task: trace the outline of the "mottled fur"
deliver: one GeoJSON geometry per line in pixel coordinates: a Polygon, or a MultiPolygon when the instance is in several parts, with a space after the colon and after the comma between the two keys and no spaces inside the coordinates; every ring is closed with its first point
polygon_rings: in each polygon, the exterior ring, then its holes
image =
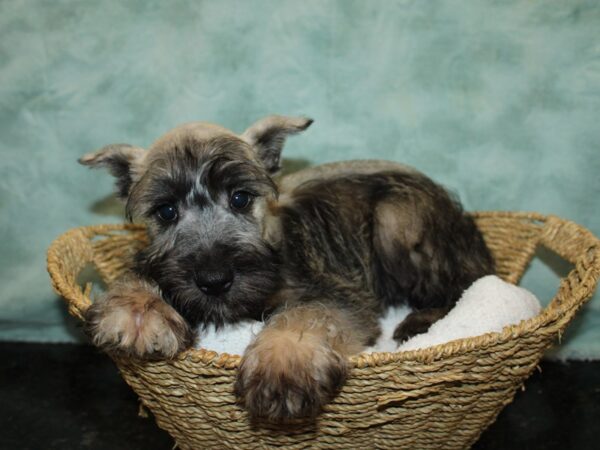
{"type": "Polygon", "coordinates": [[[367,339],[362,333],[362,321],[349,310],[337,308],[335,304],[330,305],[314,302],[285,308],[269,320],[268,325],[247,349],[238,374],[235,390],[242,403],[256,416],[280,420],[312,415],[337,393],[347,375],[347,355],[360,351],[367,339]]]}
{"type": "MultiPolygon", "coordinates": [[[[493,271],[493,261],[473,221],[444,189],[413,169],[389,163],[347,163],[336,168],[318,168],[276,183],[274,177],[280,167],[280,154],[286,136],[309,127],[311,120],[273,116],[263,119],[238,136],[218,126],[199,123],[179,127],[156,142],[148,152],[129,146],[111,146],[81,159],[84,164],[107,167],[116,177],[120,196],[127,201],[127,213],[146,222],[151,244],[138,255],[136,277],[157,284],[161,295],[192,327],[213,323],[218,326],[245,318],[267,318],[266,326],[244,353],[235,388],[238,398],[252,415],[277,420],[314,415],[333,397],[345,380],[347,356],[374,342],[379,334],[378,319],[385,306],[406,302],[416,310],[396,330],[398,340],[426,330],[430,324],[445,314],[472,281],[493,271]],[[239,192],[248,193],[253,201],[244,208],[234,207],[233,198],[239,192]],[[164,221],[159,210],[166,204],[177,210],[177,220],[164,221]]],[[[122,299],[131,295],[121,286],[111,289],[90,318],[90,331],[98,345],[143,356],[146,348],[172,357],[173,342],[144,344],[130,340],[128,330],[133,322],[115,318],[111,305],[122,315],[128,304],[132,316],[139,313],[138,302],[155,305],[158,292],[151,284],[145,293],[136,290],[136,303],[122,299]]],[[[164,326],[179,328],[169,335],[180,337],[177,350],[190,344],[186,333],[181,334],[179,324],[166,319],[164,326]]]]}
{"type": "Polygon", "coordinates": [[[171,306],[164,302],[157,287],[151,283],[135,278],[127,278],[116,283],[110,291],[92,304],[86,312],[85,330],[92,338],[94,344],[107,350],[135,357],[152,358],[170,358],[192,344],[194,339],[193,334],[185,320],[171,306]]]}
{"type": "Polygon", "coordinates": [[[156,281],[166,299],[195,327],[201,324],[213,323],[218,326],[245,318],[260,319],[264,311],[264,302],[276,290],[279,283],[278,268],[278,254],[271,244],[262,238],[260,218],[257,213],[261,205],[276,197],[276,186],[262,167],[254,160],[243,158],[244,143],[235,137],[219,136],[200,143],[186,140],[175,143],[169,152],[163,152],[152,161],[145,174],[131,190],[127,203],[127,210],[130,215],[143,218],[148,225],[151,244],[137,256],[137,271],[142,276],[156,281]],[[209,272],[219,273],[225,270],[234,272],[235,280],[230,290],[219,297],[218,301],[200,292],[197,281],[209,272]],[[230,193],[241,189],[250,192],[255,198],[253,209],[237,213],[232,212],[228,205],[230,193]],[[156,209],[165,204],[176,204],[179,216],[177,224],[163,223],[156,216],[156,209]]]}

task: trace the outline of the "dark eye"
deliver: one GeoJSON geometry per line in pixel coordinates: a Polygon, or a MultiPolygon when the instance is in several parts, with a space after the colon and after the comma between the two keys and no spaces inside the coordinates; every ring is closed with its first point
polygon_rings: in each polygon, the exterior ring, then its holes
{"type": "Polygon", "coordinates": [[[162,220],[166,222],[171,222],[178,218],[177,210],[175,206],[168,204],[160,206],[157,210],[158,217],[162,220]]]}
{"type": "Polygon", "coordinates": [[[251,203],[252,197],[250,193],[243,191],[238,191],[233,193],[230,200],[230,204],[232,208],[239,210],[246,208],[251,203]]]}

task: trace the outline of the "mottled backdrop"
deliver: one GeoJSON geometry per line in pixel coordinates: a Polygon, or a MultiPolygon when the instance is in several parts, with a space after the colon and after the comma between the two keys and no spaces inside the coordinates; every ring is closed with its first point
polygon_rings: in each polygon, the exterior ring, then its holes
{"type": "MultiPolygon", "coordinates": [[[[91,172],[74,162],[83,153],[116,141],[148,146],[159,134],[182,122],[200,119],[217,122],[240,132],[254,120],[269,113],[310,115],[316,122],[303,136],[291,139],[286,149],[287,158],[313,163],[352,158],[385,158],[414,165],[459,194],[469,209],[531,210],[568,217],[600,234],[600,123],[600,3],[593,1],[258,1],[0,1],[0,339],[67,341],[79,339],[78,331],[51,290],[45,268],[45,250],[53,238],[71,227],[122,220],[110,198],[111,180],[103,172],[91,172]]],[[[596,297],[587,307],[559,356],[600,357],[600,298],[596,297]]],[[[547,302],[555,289],[561,266],[548,259],[536,262],[523,283],[547,302]]]]}

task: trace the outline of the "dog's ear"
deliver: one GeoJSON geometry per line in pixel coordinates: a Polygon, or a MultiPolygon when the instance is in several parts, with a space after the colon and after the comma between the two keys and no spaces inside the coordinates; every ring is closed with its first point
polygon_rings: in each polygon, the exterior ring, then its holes
{"type": "Polygon", "coordinates": [[[313,120],[309,118],[280,116],[273,115],[264,118],[258,121],[248,128],[240,137],[256,148],[259,158],[270,173],[276,173],[280,168],[281,152],[287,136],[291,134],[295,134],[305,130],[312,124],[313,120]]]}
{"type": "Polygon", "coordinates": [[[145,150],[141,148],[132,146],[128,144],[113,144],[104,147],[97,151],[82,156],[78,161],[80,164],[92,167],[105,167],[116,179],[116,183],[118,191],[118,196],[123,199],[127,198],[130,189],[138,166],[145,154],[145,150]]]}

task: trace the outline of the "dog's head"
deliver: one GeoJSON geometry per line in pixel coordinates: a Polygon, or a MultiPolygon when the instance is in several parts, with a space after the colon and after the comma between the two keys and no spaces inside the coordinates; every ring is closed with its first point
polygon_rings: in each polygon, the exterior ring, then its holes
{"type": "Polygon", "coordinates": [[[245,317],[260,317],[267,299],[277,288],[279,279],[277,253],[268,235],[269,223],[268,204],[277,198],[277,188],[271,176],[279,171],[281,151],[286,137],[305,129],[312,123],[311,119],[270,116],[257,122],[239,136],[219,126],[203,123],[192,123],[174,129],[158,140],[147,150],[124,144],[111,145],[80,158],[80,163],[94,167],[106,167],[116,178],[118,194],[125,202],[128,216],[139,220],[147,225],[150,244],[138,257],[138,268],[142,274],[157,282],[165,298],[192,324],[222,323],[235,321],[245,317]]]}

